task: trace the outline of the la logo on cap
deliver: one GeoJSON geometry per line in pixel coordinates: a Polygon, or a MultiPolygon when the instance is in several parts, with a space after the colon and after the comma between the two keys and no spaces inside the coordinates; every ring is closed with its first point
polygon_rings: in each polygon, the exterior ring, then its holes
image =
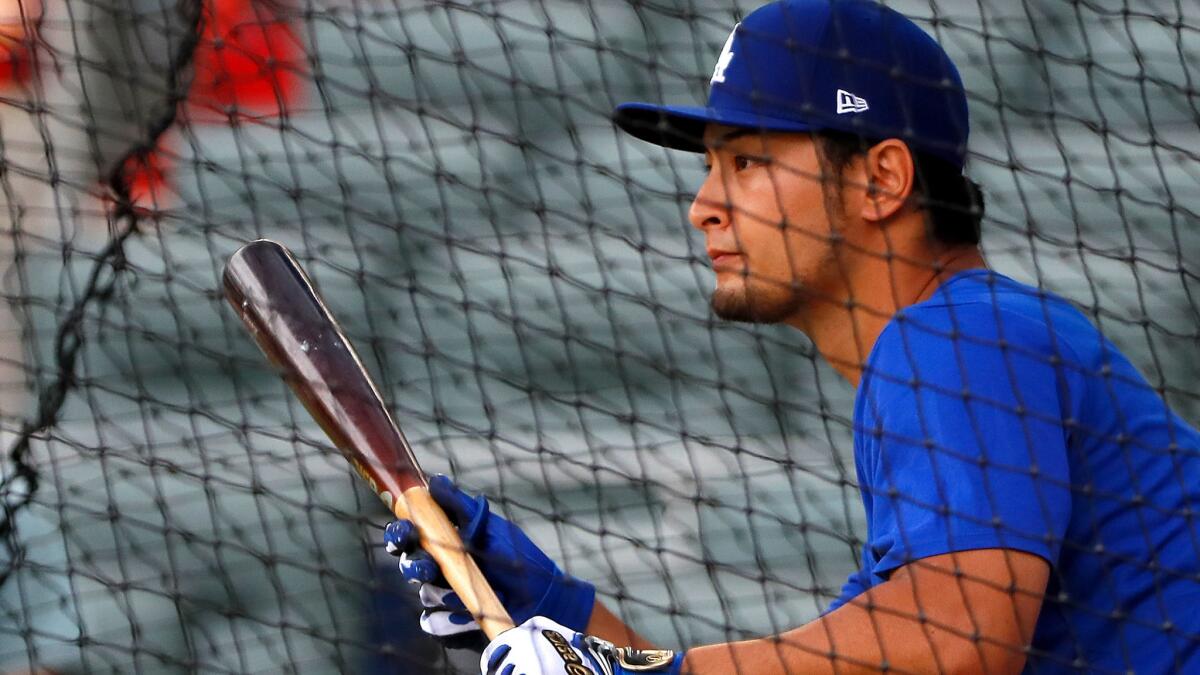
{"type": "Polygon", "coordinates": [[[837,92],[837,114],[856,113],[868,111],[869,106],[866,100],[847,91],[839,89],[837,92]]]}
{"type": "Polygon", "coordinates": [[[732,50],[734,38],[740,23],[737,23],[729,35],[717,62],[709,84],[725,83],[725,72],[732,60],[734,53],[732,50]]]}

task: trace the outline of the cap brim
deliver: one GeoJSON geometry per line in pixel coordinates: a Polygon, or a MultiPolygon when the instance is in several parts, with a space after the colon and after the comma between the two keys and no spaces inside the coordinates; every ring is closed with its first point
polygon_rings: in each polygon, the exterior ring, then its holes
{"type": "Polygon", "coordinates": [[[622,129],[637,138],[668,148],[700,153],[705,151],[703,139],[706,126],[711,123],[767,131],[783,131],[802,132],[814,130],[813,126],[800,121],[766,117],[758,114],[700,107],[664,106],[638,102],[619,104],[613,114],[613,120],[622,129]]]}

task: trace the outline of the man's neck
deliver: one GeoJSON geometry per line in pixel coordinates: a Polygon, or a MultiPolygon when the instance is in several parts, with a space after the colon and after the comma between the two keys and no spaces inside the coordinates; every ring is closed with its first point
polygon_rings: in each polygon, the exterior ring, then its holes
{"type": "Polygon", "coordinates": [[[959,248],[946,251],[926,265],[897,265],[881,261],[857,277],[868,282],[845,292],[844,297],[815,301],[806,305],[804,311],[786,322],[799,329],[811,339],[817,349],[836,371],[857,387],[867,358],[877,339],[897,311],[927,299],[948,279],[961,271],[987,267],[978,248],[959,248]]]}

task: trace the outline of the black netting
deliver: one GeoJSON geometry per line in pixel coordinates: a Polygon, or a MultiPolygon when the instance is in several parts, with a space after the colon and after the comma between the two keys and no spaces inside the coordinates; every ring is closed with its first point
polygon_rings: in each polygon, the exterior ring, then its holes
{"type": "MultiPolygon", "coordinates": [[[[851,441],[855,392],[794,329],[718,321],[707,306],[713,278],[701,235],[687,226],[687,209],[705,174],[699,158],[640,142],[615,128],[610,113],[623,100],[700,103],[729,28],[758,4],[709,0],[494,0],[489,2],[149,0],[17,0],[31,25],[30,75],[14,72],[0,93],[0,200],[4,208],[0,439],[4,443],[0,573],[0,670],[47,668],[59,672],[473,672],[476,656],[446,651],[418,633],[414,596],[380,546],[388,516],[261,357],[219,295],[221,265],[245,241],[269,236],[295,251],[341,320],[430,471],[448,472],[522,526],[571,574],[594,581],[606,603],[645,635],[667,646],[696,645],[779,632],[817,617],[857,566],[866,531],[851,441]]],[[[895,0],[888,3],[935,36],[961,68],[973,126],[968,169],[988,195],[983,249],[998,272],[1069,298],[1122,350],[1184,419],[1200,420],[1197,287],[1198,213],[1200,10],[1182,0],[895,0]]]]}

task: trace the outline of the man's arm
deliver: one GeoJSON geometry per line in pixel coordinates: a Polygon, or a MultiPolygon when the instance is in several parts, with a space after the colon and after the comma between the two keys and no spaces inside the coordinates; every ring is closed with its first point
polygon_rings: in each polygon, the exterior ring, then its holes
{"type": "Polygon", "coordinates": [[[638,634],[624,623],[597,599],[596,601],[587,627],[586,634],[601,638],[617,645],[625,645],[640,649],[658,649],[655,645],[638,634]]]}
{"type": "MultiPolygon", "coordinates": [[[[741,642],[698,647],[687,652],[683,672],[689,675],[836,673],[880,672],[885,664],[891,672],[985,673],[996,675],[1020,672],[1026,660],[1024,648],[1031,641],[1048,579],[1049,564],[1037,555],[1006,549],[983,549],[929,557],[897,569],[887,582],[870,589],[822,618],[780,635],[741,642]]],[[[586,633],[641,649],[651,649],[655,646],[640,636],[597,601],[586,633]]]]}
{"type": "Polygon", "coordinates": [[[929,557],[895,570],[888,581],[873,588],[822,618],[777,636],[689,649],[682,669],[686,675],[852,673],[888,671],[914,673],[985,673],[992,675],[1019,673],[1025,662],[1025,647],[1031,641],[1049,574],[1049,564],[1039,556],[1008,549],[984,549],[929,557]]]}

